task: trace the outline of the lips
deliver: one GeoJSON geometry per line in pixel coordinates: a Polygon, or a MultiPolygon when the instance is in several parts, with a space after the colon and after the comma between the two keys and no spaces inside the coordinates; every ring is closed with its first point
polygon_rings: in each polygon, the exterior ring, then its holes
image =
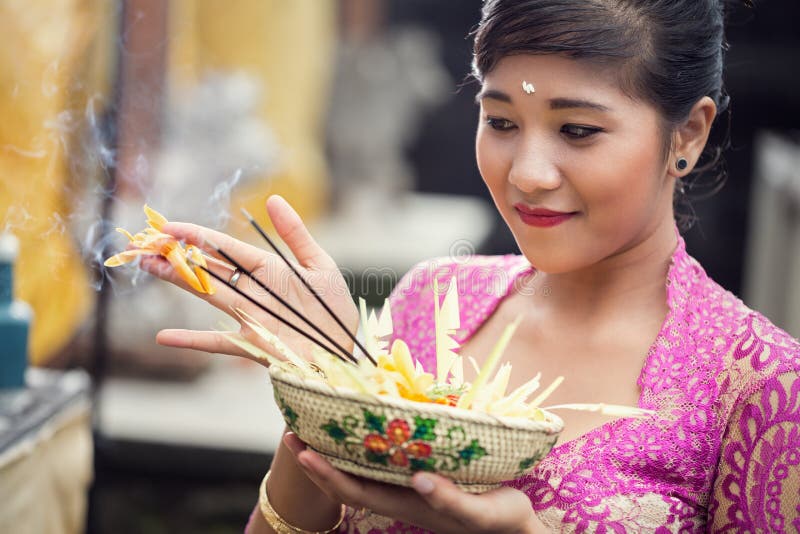
{"type": "Polygon", "coordinates": [[[523,222],[529,225],[539,227],[552,227],[565,222],[575,216],[578,212],[569,212],[557,211],[545,208],[537,207],[532,208],[518,202],[514,207],[523,222]]]}

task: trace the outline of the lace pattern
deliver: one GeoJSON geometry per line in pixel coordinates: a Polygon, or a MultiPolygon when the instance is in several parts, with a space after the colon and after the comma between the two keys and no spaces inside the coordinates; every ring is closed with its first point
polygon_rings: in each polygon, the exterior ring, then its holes
{"type": "MultiPolygon", "coordinates": [[[[639,406],[657,411],[656,417],[644,419],[619,419],[605,424],[571,441],[558,445],[529,475],[506,484],[527,493],[540,520],[556,532],[750,532],[792,532],[800,529],[800,344],[711,280],[699,264],[687,254],[683,240],[679,237],[666,282],[669,310],[657,337],[648,352],[638,380],[641,391],[639,406]]],[[[395,335],[404,339],[427,370],[433,365],[432,282],[434,277],[443,282],[456,275],[460,290],[462,330],[457,338],[463,344],[532,267],[522,256],[475,257],[465,264],[436,260],[419,264],[402,280],[391,297],[395,335]]],[[[342,531],[362,534],[420,532],[424,530],[373,514],[357,514],[351,510],[342,531]]]]}

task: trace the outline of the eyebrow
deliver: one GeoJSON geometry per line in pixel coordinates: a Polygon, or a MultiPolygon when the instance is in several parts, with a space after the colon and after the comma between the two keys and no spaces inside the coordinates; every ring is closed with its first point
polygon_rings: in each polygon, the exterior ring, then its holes
{"type": "Polygon", "coordinates": [[[609,107],[598,103],[582,99],[559,98],[549,100],[551,110],[558,110],[563,109],[582,108],[606,112],[612,111],[609,107]]]}
{"type": "MultiPolygon", "coordinates": [[[[612,111],[609,107],[598,103],[583,99],[567,98],[555,98],[548,101],[552,110],[575,109],[588,109],[605,112],[612,111]]],[[[476,103],[480,103],[483,99],[491,99],[506,103],[512,103],[512,98],[507,94],[498,90],[489,89],[478,93],[475,98],[476,103]]]]}
{"type": "Polygon", "coordinates": [[[475,98],[475,102],[479,104],[482,100],[487,99],[491,99],[500,101],[506,103],[511,103],[511,97],[507,94],[503,92],[496,90],[488,89],[490,90],[482,90],[477,94],[475,98]]]}

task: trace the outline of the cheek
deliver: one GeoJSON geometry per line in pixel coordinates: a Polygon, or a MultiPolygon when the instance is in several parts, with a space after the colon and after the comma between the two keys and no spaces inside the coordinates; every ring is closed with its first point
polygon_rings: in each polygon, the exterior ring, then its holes
{"type": "Polygon", "coordinates": [[[496,139],[484,131],[484,127],[480,125],[476,138],[476,155],[479,171],[498,207],[502,204],[498,200],[502,199],[506,188],[508,171],[510,164],[509,148],[503,142],[496,139]]]}
{"type": "Polygon", "coordinates": [[[603,204],[620,206],[624,205],[634,211],[638,211],[651,205],[656,199],[661,186],[661,182],[656,163],[658,159],[658,154],[653,148],[646,144],[632,144],[625,143],[617,146],[618,150],[609,153],[601,170],[601,176],[595,175],[596,183],[594,188],[596,196],[603,204]]]}
{"type": "Polygon", "coordinates": [[[590,247],[592,242],[596,247],[602,242],[612,243],[612,248],[622,247],[651,226],[662,214],[662,204],[663,173],[660,166],[660,146],[642,139],[629,138],[624,142],[607,144],[604,148],[602,157],[593,157],[591,162],[585,160],[581,165],[584,170],[593,169],[581,178],[576,177],[581,183],[579,191],[587,211],[587,229],[585,246],[590,247]]]}

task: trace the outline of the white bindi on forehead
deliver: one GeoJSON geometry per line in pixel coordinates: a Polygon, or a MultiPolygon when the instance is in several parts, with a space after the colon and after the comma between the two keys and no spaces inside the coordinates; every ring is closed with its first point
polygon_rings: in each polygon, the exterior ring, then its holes
{"type": "Polygon", "coordinates": [[[535,93],[535,89],[533,85],[533,84],[527,82],[527,81],[523,80],[522,83],[522,87],[526,94],[531,94],[535,93]]]}

